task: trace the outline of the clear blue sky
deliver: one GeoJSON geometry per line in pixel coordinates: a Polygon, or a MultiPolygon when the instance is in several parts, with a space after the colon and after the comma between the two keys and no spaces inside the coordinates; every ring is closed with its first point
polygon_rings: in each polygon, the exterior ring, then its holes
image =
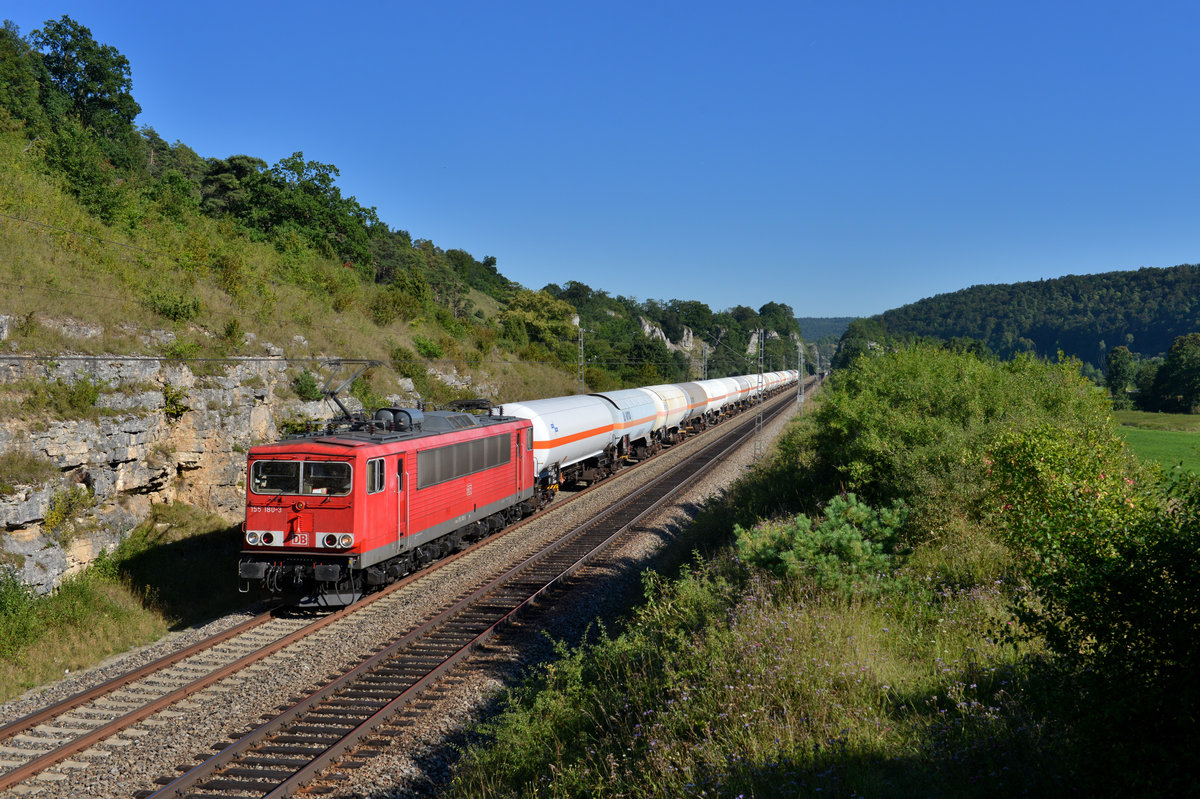
{"type": "Polygon", "coordinates": [[[867,315],[966,286],[1200,261],[1200,76],[1195,57],[1200,5],[1192,2],[668,2],[253,2],[153,3],[122,0],[6,1],[0,11],[25,33],[66,12],[130,60],[140,123],[213,158],[246,152],[272,163],[296,151],[340,169],[339,186],[393,226],[442,246],[496,257],[501,272],[531,288],[575,279],[620,296],[703,300],[715,310],[774,301],[790,304],[799,316],[867,315]]]}

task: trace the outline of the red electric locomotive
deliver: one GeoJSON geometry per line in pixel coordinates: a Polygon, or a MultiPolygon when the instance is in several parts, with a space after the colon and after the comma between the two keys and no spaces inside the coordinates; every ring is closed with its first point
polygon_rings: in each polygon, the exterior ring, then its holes
{"type": "Polygon", "coordinates": [[[370,588],[392,582],[416,568],[533,512],[537,506],[531,422],[519,418],[479,416],[463,412],[384,408],[369,418],[360,414],[277,443],[253,447],[248,454],[246,514],[243,547],[239,565],[240,591],[260,587],[300,605],[336,605],[352,603],[370,588]]]}

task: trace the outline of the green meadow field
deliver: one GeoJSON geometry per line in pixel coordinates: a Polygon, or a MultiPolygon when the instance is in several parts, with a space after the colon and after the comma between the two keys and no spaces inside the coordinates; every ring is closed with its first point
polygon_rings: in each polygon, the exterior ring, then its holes
{"type": "Polygon", "coordinates": [[[1135,411],[1116,411],[1115,416],[1121,427],[1121,432],[1127,442],[1140,457],[1160,463],[1165,468],[1169,469],[1181,465],[1185,470],[1200,473],[1200,415],[1146,413],[1135,411]]]}

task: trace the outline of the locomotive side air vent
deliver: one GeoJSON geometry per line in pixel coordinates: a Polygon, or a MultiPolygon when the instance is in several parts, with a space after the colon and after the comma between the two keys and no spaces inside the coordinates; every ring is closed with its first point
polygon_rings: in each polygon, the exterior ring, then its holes
{"type": "Polygon", "coordinates": [[[394,408],[383,408],[376,411],[373,419],[386,425],[394,425],[393,429],[400,431],[409,431],[422,429],[423,423],[423,413],[415,409],[392,407],[394,408]]]}

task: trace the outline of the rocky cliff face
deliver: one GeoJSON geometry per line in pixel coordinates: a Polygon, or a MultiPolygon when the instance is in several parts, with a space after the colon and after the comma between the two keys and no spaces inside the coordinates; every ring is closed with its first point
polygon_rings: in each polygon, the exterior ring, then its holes
{"type": "Polygon", "coordinates": [[[673,342],[669,340],[660,326],[639,315],[638,319],[643,333],[646,337],[662,341],[669,350],[683,352],[691,356],[702,358],[711,353],[712,349],[705,341],[695,339],[693,332],[690,328],[684,327],[680,342],[673,342]]]}
{"type": "Polygon", "coordinates": [[[235,359],[216,376],[197,376],[188,367],[151,358],[76,358],[64,356],[54,362],[0,357],[0,389],[19,399],[21,390],[38,381],[73,383],[84,377],[103,387],[97,404],[102,410],[98,418],[75,420],[8,419],[0,431],[0,453],[23,451],[52,462],[60,476],[37,485],[8,485],[9,494],[0,496],[0,523],[3,527],[0,559],[28,583],[45,592],[58,585],[62,578],[88,565],[103,548],[113,549],[148,512],[153,503],[182,501],[213,511],[235,523],[243,513],[246,452],[251,444],[278,439],[280,422],[297,417],[324,418],[332,415],[324,402],[306,403],[291,397],[288,363],[281,357],[235,359]]]}
{"type": "MultiPolygon", "coordinates": [[[[680,342],[675,343],[669,340],[660,326],[643,317],[638,317],[643,334],[649,338],[661,341],[671,350],[683,352],[696,357],[703,358],[713,353],[713,348],[702,340],[697,340],[690,328],[684,327],[680,342]]],[[[750,335],[746,353],[748,357],[756,355],[760,346],[758,330],[753,330],[750,335]]],[[[769,329],[764,336],[767,341],[777,340],[781,337],[778,332],[769,329]]],[[[793,343],[799,342],[799,338],[793,334],[790,337],[793,343]]]]}

